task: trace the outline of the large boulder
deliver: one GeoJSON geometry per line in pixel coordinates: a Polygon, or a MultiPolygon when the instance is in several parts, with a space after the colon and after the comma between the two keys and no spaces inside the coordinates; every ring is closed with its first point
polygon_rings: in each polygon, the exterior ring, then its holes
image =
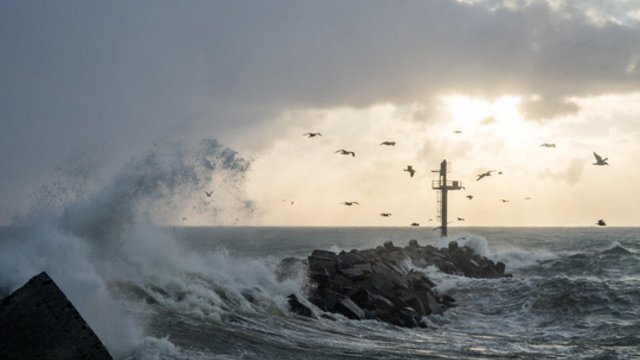
{"type": "Polygon", "coordinates": [[[18,360],[45,359],[49,360],[66,359],[104,360],[113,358],[96,335],[64,294],[46,273],[42,272],[31,279],[23,286],[10,295],[4,298],[0,304],[0,359],[7,360],[18,360]]]}

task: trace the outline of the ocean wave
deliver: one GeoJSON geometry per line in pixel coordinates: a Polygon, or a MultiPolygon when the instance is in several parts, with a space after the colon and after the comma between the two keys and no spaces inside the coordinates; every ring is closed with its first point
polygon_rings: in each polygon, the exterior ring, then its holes
{"type": "MultiPolygon", "coordinates": [[[[237,186],[248,167],[248,162],[214,140],[205,140],[193,152],[171,149],[167,152],[156,150],[139,159],[133,159],[107,183],[92,191],[74,190],[71,197],[66,186],[44,187],[42,197],[66,198],[66,202],[42,202],[43,206],[34,206],[30,212],[19,217],[19,225],[24,229],[17,237],[3,243],[4,248],[0,252],[0,289],[14,290],[35,274],[44,270],[48,272],[105,344],[111,353],[119,358],[129,353],[144,333],[144,325],[137,323],[124,313],[113,291],[120,289],[118,283],[135,284],[148,298],[183,311],[199,312],[203,315],[216,313],[223,304],[235,301],[240,309],[251,310],[241,292],[255,288],[292,291],[297,285],[278,283],[267,266],[259,261],[229,258],[225,253],[199,254],[185,251],[168,230],[154,226],[155,220],[172,221],[188,201],[196,204],[195,209],[214,211],[216,206],[201,201],[204,190],[211,187],[214,172],[226,185],[237,186]],[[225,286],[226,303],[215,290],[216,286],[225,286]],[[52,192],[59,188],[66,192],[61,195],[52,192]]],[[[246,209],[250,203],[236,199],[240,207],[246,209]]],[[[253,297],[261,299],[257,290],[253,297]]]]}

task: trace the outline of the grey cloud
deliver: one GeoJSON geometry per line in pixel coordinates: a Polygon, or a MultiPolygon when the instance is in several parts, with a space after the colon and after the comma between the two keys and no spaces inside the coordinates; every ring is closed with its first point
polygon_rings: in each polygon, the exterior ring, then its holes
{"type": "Polygon", "coordinates": [[[537,113],[552,115],[568,109],[558,105],[567,97],[640,90],[640,73],[627,70],[640,52],[640,29],[637,21],[621,25],[610,22],[596,26],[584,13],[587,2],[551,8],[545,1],[529,1],[512,8],[479,2],[472,5],[449,0],[345,2],[341,1],[134,1],[87,2],[74,0],[57,3],[10,0],[0,3],[0,129],[0,182],[10,185],[6,199],[24,196],[24,190],[13,191],[40,178],[73,147],[87,143],[103,148],[110,162],[121,161],[147,148],[153,139],[189,139],[219,136],[220,132],[241,128],[269,118],[283,109],[347,106],[362,107],[381,102],[407,103],[431,101],[438,94],[461,93],[492,98],[504,94],[540,95],[545,101],[535,104],[537,113]]]}
{"type": "Polygon", "coordinates": [[[539,175],[542,178],[546,178],[559,179],[565,181],[568,185],[573,185],[577,184],[582,177],[586,164],[587,164],[584,159],[574,158],[568,163],[567,167],[562,170],[553,172],[555,171],[547,170],[539,175]]]}
{"type": "Polygon", "coordinates": [[[551,119],[563,115],[573,114],[579,112],[579,106],[570,100],[554,99],[548,100],[542,99],[526,100],[520,106],[520,110],[525,117],[529,119],[541,120],[546,119],[551,119]]]}

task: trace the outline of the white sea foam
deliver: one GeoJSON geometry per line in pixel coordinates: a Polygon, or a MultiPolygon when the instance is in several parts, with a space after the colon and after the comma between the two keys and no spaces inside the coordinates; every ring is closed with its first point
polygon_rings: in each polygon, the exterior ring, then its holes
{"type": "Polygon", "coordinates": [[[126,358],[126,360],[186,360],[190,358],[182,353],[181,349],[173,344],[168,337],[161,338],[145,337],[136,344],[131,355],[126,358]]]}
{"type": "Polygon", "coordinates": [[[486,238],[482,236],[474,234],[460,234],[452,238],[440,238],[436,245],[441,248],[447,247],[450,241],[455,240],[459,246],[467,246],[472,248],[474,252],[480,255],[491,259],[495,261],[501,261],[507,265],[507,271],[535,266],[543,261],[554,259],[559,255],[548,251],[544,251],[539,249],[534,251],[515,247],[503,247],[496,249],[491,249],[486,238]]]}
{"type": "MultiPolygon", "coordinates": [[[[162,305],[214,318],[226,307],[235,306],[241,311],[250,312],[261,306],[284,306],[286,293],[300,292],[300,282],[295,280],[278,283],[268,265],[259,260],[232,258],[225,251],[202,254],[188,253],[175,241],[170,233],[153,225],[153,219],[170,219],[182,206],[179,201],[192,199],[194,193],[201,195],[204,188],[211,188],[212,172],[226,173],[232,182],[241,180],[249,164],[231,150],[212,140],[203,142],[193,158],[183,151],[166,154],[154,152],[141,159],[132,161],[105,186],[93,192],[75,191],[67,203],[49,207],[34,207],[31,212],[20,218],[24,230],[19,237],[6,241],[0,255],[0,289],[14,290],[40,271],[47,271],[67,295],[114,356],[121,358],[136,348],[160,347],[171,353],[178,351],[165,339],[145,340],[139,343],[143,331],[131,318],[121,313],[110,289],[113,283],[135,283],[162,305]],[[247,291],[252,301],[247,301],[247,291]]],[[[167,358],[161,353],[139,353],[140,359],[167,358]]],[[[249,203],[243,200],[241,206],[247,208],[249,203]]],[[[45,187],[50,193],[53,188],[45,187]]]]}

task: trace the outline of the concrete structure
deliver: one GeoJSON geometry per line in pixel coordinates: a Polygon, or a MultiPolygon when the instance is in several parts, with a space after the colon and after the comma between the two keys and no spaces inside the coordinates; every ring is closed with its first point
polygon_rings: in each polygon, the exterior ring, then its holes
{"type": "Polygon", "coordinates": [[[37,359],[46,360],[67,359],[94,360],[112,359],[112,357],[98,338],[64,294],[46,273],[42,272],[30,280],[23,286],[10,295],[4,298],[0,304],[0,359],[7,360],[26,360],[37,359]]]}

